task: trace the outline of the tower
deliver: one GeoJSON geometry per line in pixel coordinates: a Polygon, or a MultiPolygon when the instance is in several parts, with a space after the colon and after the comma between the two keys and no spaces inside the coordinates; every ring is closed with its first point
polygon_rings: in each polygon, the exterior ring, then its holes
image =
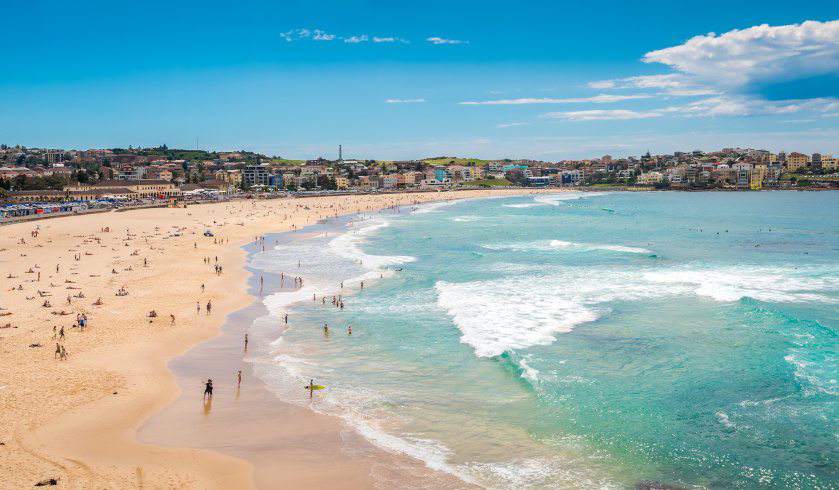
{"type": "Polygon", "coordinates": [[[338,157],[339,162],[343,160],[342,155],[342,145],[339,144],[339,149],[338,147],[339,153],[339,159],[338,157]]]}

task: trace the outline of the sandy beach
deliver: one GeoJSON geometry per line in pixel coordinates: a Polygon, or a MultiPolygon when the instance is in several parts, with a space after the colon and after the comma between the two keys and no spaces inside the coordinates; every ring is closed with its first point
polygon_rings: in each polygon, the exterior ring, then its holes
{"type": "MultiPolygon", "coordinates": [[[[168,432],[175,444],[164,446],[136,442],[137,429],[146,421],[178,398],[180,390],[166,364],[199,343],[217,336],[228,315],[251,305],[243,246],[265,233],[298,229],[323,218],[414,203],[524,192],[522,190],[344,196],[234,202],[78,216],[15,224],[0,228],[0,350],[0,407],[0,488],[24,488],[52,478],[69,488],[177,487],[182,488],[249,488],[266,481],[308,486],[368,487],[372,465],[383,457],[414,471],[417,465],[405,458],[367,451],[357,454],[342,453],[340,438],[346,435],[339,421],[267,399],[265,390],[246,393],[237,401],[257,410],[275,407],[261,418],[278,417],[273,431],[261,435],[277,449],[267,454],[277,466],[272,474],[256,478],[252,461],[200,447],[213,447],[198,436],[194,426],[172,427],[168,432]],[[330,470],[303,477],[297,464],[317,465],[320,459],[331,461],[330,470]],[[81,314],[87,319],[84,330],[76,325],[81,314]]],[[[241,361],[241,353],[221,350],[206,352],[208,362],[223,370],[241,361]]],[[[261,429],[252,425],[246,429],[257,435],[261,429]]],[[[232,409],[220,404],[212,410],[232,409]]]]}

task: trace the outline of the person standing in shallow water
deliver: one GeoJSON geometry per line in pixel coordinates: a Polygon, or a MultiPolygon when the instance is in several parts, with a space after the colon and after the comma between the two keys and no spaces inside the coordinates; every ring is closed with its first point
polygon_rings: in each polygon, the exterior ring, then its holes
{"type": "Polygon", "coordinates": [[[212,398],[213,394],[213,384],[212,379],[208,378],[207,382],[205,384],[204,397],[205,399],[210,398],[212,398]]]}

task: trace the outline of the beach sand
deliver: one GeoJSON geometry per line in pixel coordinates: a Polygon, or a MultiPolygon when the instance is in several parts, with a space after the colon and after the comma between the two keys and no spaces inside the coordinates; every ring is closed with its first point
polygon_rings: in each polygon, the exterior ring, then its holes
{"type": "MultiPolygon", "coordinates": [[[[229,312],[245,311],[254,299],[248,294],[245,245],[264,233],[298,229],[326,217],[422,202],[525,192],[500,190],[324,197],[230,202],[66,217],[0,227],[0,484],[1,488],[23,488],[52,477],[69,488],[177,487],[182,488],[247,488],[256,486],[369,487],[375,474],[378,482],[415,478],[417,483],[447,483],[446,475],[434,475],[407,458],[352,443],[361,450],[348,452],[342,438],[361,438],[347,431],[338,420],[277,401],[252,378],[234,405],[220,401],[209,410],[214,413],[242,409],[245,421],[224,431],[213,425],[212,439],[201,432],[203,406],[185,410],[181,423],[166,428],[167,446],[137,442],[137,430],[145,421],[179,398],[180,390],[166,363],[200,342],[215,337],[229,312]],[[89,326],[83,331],[73,327],[77,314],[86,314],[89,326]],[[67,360],[54,358],[57,342],[66,348],[67,360]],[[53,327],[64,328],[65,339],[56,339],[53,327]],[[214,272],[215,259],[223,268],[221,275],[214,272]],[[212,314],[205,314],[206,302],[212,301],[212,314]],[[123,296],[114,294],[123,286],[129,294],[123,296]],[[266,461],[271,461],[272,471],[264,472],[266,461]],[[202,236],[209,228],[215,237],[202,236]],[[158,317],[147,317],[152,309],[158,317]]],[[[242,361],[242,352],[228,352],[230,343],[219,338],[225,348],[206,351],[206,371],[228,372],[242,361]]]]}

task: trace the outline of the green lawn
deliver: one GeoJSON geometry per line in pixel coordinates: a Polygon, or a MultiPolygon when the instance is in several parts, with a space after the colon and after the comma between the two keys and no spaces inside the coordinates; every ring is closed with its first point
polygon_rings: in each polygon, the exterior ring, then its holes
{"type": "Polygon", "coordinates": [[[472,186],[491,187],[499,187],[510,186],[513,184],[506,179],[488,179],[484,180],[477,180],[466,183],[464,184],[472,186]]]}

